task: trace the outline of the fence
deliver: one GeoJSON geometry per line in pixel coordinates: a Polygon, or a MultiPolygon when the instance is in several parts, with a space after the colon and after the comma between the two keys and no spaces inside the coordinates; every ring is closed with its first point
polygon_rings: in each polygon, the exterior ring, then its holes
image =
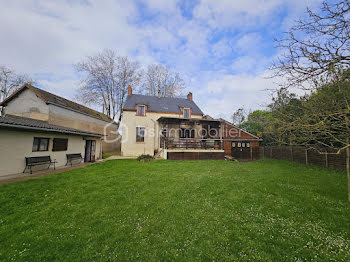
{"type": "Polygon", "coordinates": [[[304,147],[280,146],[272,146],[270,147],[260,147],[260,157],[270,158],[284,160],[294,161],[306,164],[311,164],[342,170],[346,170],[346,154],[345,150],[338,154],[334,154],[334,152],[329,151],[325,153],[320,154],[317,150],[312,149],[308,149],[304,147]]]}

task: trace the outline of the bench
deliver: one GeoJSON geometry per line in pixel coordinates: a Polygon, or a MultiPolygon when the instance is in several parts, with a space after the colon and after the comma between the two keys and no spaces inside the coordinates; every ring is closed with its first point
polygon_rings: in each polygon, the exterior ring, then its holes
{"type": "Polygon", "coordinates": [[[48,164],[48,170],[53,163],[54,167],[55,170],[55,168],[56,160],[51,160],[51,157],[49,156],[40,156],[38,157],[25,157],[26,165],[25,169],[24,169],[23,173],[25,173],[26,169],[29,168],[30,170],[30,174],[32,174],[32,166],[34,166],[48,164]]]}
{"type": "Polygon", "coordinates": [[[72,161],[77,160],[78,160],[82,161],[83,159],[82,155],[80,154],[82,153],[77,153],[73,154],[66,154],[67,160],[66,166],[67,166],[69,162],[70,163],[72,167],[72,161]]]}

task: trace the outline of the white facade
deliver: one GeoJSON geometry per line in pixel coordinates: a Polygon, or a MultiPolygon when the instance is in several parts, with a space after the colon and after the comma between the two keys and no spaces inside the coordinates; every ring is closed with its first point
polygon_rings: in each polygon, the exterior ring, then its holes
{"type": "MultiPolygon", "coordinates": [[[[13,129],[9,129],[1,127],[0,130],[0,176],[5,176],[5,175],[21,173],[25,167],[25,157],[46,156],[50,155],[52,159],[56,159],[57,162],[56,167],[65,166],[67,161],[66,154],[80,153],[84,158],[85,152],[85,144],[87,139],[96,141],[96,150],[95,155],[97,159],[101,158],[101,139],[96,137],[90,137],[79,135],[62,134],[51,132],[36,132],[25,130],[13,129]],[[32,150],[34,137],[49,138],[49,142],[48,151],[33,152],[32,150]],[[53,138],[68,138],[68,147],[66,151],[53,152],[52,149],[53,138]]],[[[33,167],[33,171],[36,169],[43,169],[43,166],[33,167]]]]}
{"type": "MultiPolygon", "coordinates": [[[[162,127],[159,124],[157,120],[161,117],[165,117],[182,118],[184,115],[177,113],[168,113],[146,112],[145,116],[136,115],[136,111],[124,111],[123,115],[122,138],[121,148],[121,152],[123,156],[131,156],[136,157],[140,155],[145,154],[154,155],[154,151],[160,149],[160,136],[162,127]],[[136,142],[136,127],[145,127],[145,135],[144,142],[136,142]]],[[[170,127],[167,128],[173,131],[169,133],[169,137],[178,138],[178,134],[175,130],[170,127]]],[[[191,118],[201,119],[203,115],[192,115],[191,118]]]]}
{"type": "Polygon", "coordinates": [[[108,142],[103,142],[103,152],[120,151],[120,136],[118,132],[118,128],[116,124],[101,120],[89,115],[49,103],[47,104],[30,89],[25,89],[17,94],[15,98],[9,101],[5,107],[4,114],[25,117],[48,122],[49,124],[67,127],[99,134],[106,134],[108,142]]]}

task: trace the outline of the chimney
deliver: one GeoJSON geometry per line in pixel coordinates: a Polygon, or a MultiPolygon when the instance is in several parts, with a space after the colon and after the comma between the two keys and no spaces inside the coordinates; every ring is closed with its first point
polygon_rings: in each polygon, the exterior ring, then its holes
{"type": "Polygon", "coordinates": [[[130,84],[128,87],[128,95],[131,96],[132,94],[132,88],[130,84]]]}
{"type": "Polygon", "coordinates": [[[191,101],[193,100],[193,97],[192,92],[189,92],[187,96],[187,99],[191,101]]]}
{"type": "Polygon", "coordinates": [[[158,91],[158,98],[160,98],[161,97],[161,93],[159,89],[158,91]]]}

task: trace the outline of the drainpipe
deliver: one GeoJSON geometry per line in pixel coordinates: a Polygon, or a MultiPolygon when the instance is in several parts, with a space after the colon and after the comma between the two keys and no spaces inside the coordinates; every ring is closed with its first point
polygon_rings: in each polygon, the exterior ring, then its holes
{"type": "MultiPolygon", "coordinates": [[[[158,133],[159,132],[155,133],[154,134],[154,150],[156,149],[156,134],[159,135],[158,134],[158,133]]],[[[153,121],[154,125],[154,132],[156,129],[156,123],[152,118],[151,121],[153,121]]],[[[153,152],[154,155],[154,151],[153,150],[153,152]]]]}

